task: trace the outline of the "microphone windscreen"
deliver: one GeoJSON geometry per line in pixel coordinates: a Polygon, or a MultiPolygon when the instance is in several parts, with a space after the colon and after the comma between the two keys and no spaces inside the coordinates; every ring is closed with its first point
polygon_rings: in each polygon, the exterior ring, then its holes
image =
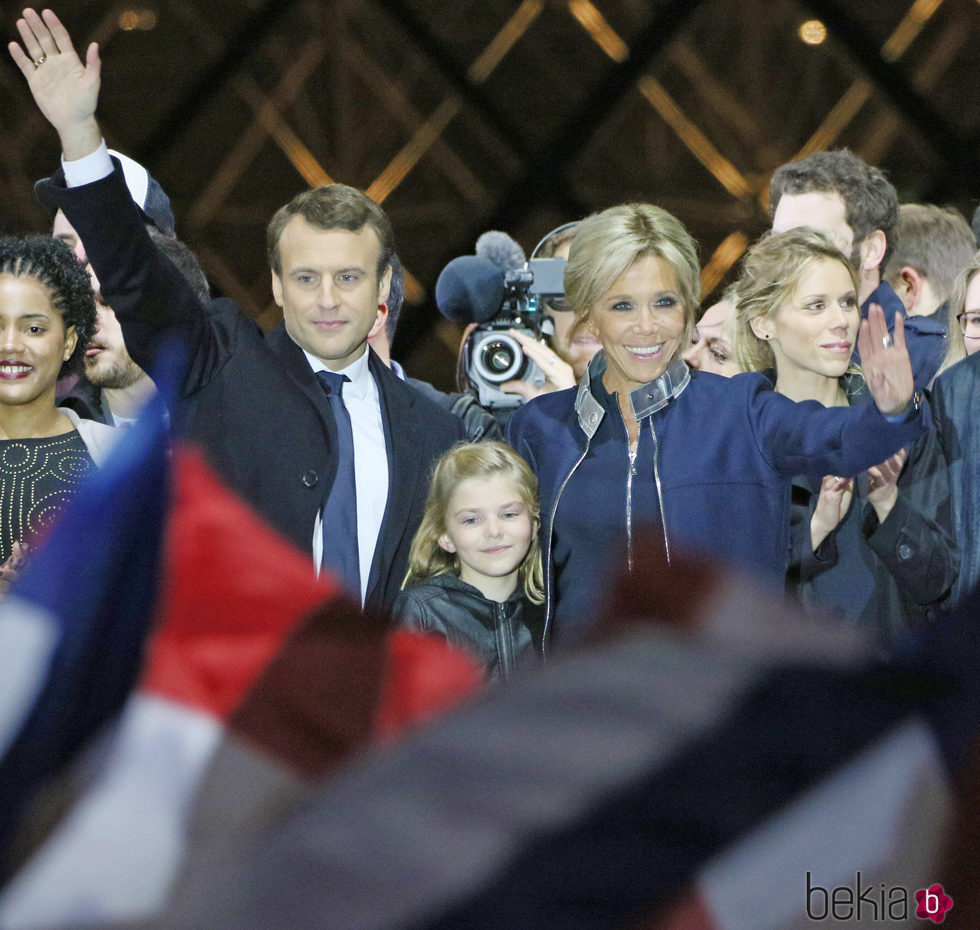
{"type": "Polygon", "coordinates": [[[440,274],[436,284],[436,303],[442,315],[451,321],[463,325],[470,323],[484,323],[494,318],[500,311],[504,295],[504,273],[489,260],[475,256],[461,256],[450,261],[440,274]]]}
{"type": "Polygon", "coordinates": [[[522,248],[509,234],[499,231],[489,231],[484,233],[477,239],[475,252],[477,256],[488,260],[504,272],[522,269],[526,263],[526,258],[522,248]]]}

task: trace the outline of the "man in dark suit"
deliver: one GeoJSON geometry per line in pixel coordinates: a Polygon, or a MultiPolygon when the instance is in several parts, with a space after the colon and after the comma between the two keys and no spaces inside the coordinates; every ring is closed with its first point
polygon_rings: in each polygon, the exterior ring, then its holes
{"type": "Polygon", "coordinates": [[[398,379],[366,346],[388,292],[393,241],[389,220],[378,206],[351,187],[331,185],[298,195],[271,220],[268,239],[273,291],[285,321],[266,337],[232,300],[218,299],[205,306],[169,260],[153,245],[126,187],[119,164],[111,161],[95,117],[101,67],[94,43],[81,63],[63,26],[53,13],[27,10],[17,25],[25,48],[13,44],[11,51],[43,113],[60,134],[66,183],[51,193],[80,236],[106,299],[120,320],[129,352],[140,367],[153,372],[160,346],[175,335],[190,352],[181,374],[176,417],[230,485],[299,548],[312,551],[315,563],[333,570],[363,602],[388,609],[405,573],[409,548],[422,514],[431,462],[463,435],[457,420],[398,379]]]}

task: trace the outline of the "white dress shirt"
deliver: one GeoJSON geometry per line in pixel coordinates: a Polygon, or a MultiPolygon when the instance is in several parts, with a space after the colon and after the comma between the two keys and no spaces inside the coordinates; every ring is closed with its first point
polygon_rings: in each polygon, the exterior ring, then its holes
{"type": "Polygon", "coordinates": [[[64,171],[67,187],[73,187],[80,186],[97,181],[111,174],[114,168],[105,140],[103,139],[99,148],[83,158],[72,161],[62,158],[62,166],[64,171]]]}

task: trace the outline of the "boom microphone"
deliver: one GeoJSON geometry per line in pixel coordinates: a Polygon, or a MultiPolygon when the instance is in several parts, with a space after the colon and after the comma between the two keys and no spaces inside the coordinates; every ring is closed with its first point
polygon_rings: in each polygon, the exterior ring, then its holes
{"type": "Polygon", "coordinates": [[[521,269],[526,265],[526,258],[522,247],[509,235],[500,231],[489,231],[482,234],[477,240],[475,251],[477,256],[488,260],[505,273],[521,269]]]}
{"type": "Polygon", "coordinates": [[[450,261],[440,274],[436,284],[436,303],[442,315],[456,324],[484,323],[494,318],[500,311],[505,291],[504,272],[487,258],[475,256],[461,256],[450,261]]]}

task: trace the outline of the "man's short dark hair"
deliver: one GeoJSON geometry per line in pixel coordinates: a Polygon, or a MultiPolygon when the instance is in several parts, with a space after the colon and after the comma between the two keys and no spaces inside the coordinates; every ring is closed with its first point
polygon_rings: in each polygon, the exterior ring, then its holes
{"type": "Polygon", "coordinates": [[[59,378],[81,372],[85,350],[96,329],[96,308],[94,295],[88,272],[77,260],[71,248],[63,242],[49,236],[32,235],[21,237],[0,237],[0,274],[33,277],[43,284],[52,295],[52,303],[60,311],[65,329],[74,326],[77,337],[76,345],[70,357],[61,367],[59,378]]]}
{"type": "Polygon", "coordinates": [[[404,269],[396,253],[392,253],[390,257],[392,272],[389,293],[387,301],[388,315],[385,328],[389,346],[393,345],[402,307],[404,302],[405,291],[404,282],[404,269]]]}
{"type": "Polygon", "coordinates": [[[844,203],[847,223],[853,230],[855,247],[876,230],[881,228],[886,238],[886,251],[879,267],[883,269],[897,241],[898,205],[897,192],[880,169],[870,166],[847,149],[814,153],[798,161],[785,164],[776,169],[770,183],[770,212],[773,216],[783,194],[796,195],[810,193],[838,194],[844,203]]]}
{"type": "Polygon", "coordinates": [[[280,276],[282,271],[279,242],[284,229],[293,217],[300,216],[310,225],[320,230],[343,229],[356,233],[366,226],[374,230],[380,244],[377,274],[379,280],[389,265],[394,249],[394,235],[390,221],[380,206],[357,189],[341,184],[329,184],[300,193],[276,212],[269,223],[267,231],[267,248],[270,267],[280,276]]]}
{"type": "Polygon", "coordinates": [[[942,302],[948,299],[957,276],[968,263],[976,251],[976,242],[972,231],[964,216],[956,208],[925,204],[902,204],[899,211],[898,243],[886,267],[883,267],[883,277],[893,284],[900,278],[902,268],[909,265],[929,281],[938,300],[942,302]]]}
{"type": "Polygon", "coordinates": [[[211,296],[211,289],[205,273],[196,256],[189,246],[181,240],[162,234],[153,227],[147,226],[148,233],[156,246],[173,264],[194,290],[198,298],[203,302],[209,300],[211,296]]]}

